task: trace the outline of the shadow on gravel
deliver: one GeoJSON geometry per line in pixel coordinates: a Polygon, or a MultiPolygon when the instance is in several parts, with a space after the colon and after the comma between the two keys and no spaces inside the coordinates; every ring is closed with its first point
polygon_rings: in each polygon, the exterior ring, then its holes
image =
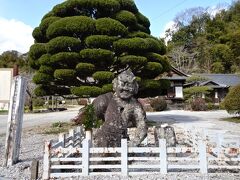
{"type": "Polygon", "coordinates": [[[151,115],[147,115],[147,119],[150,121],[156,121],[156,122],[172,124],[176,123],[180,123],[184,122],[185,123],[197,121],[201,120],[200,118],[193,116],[177,115],[169,115],[149,114],[151,115]]]}

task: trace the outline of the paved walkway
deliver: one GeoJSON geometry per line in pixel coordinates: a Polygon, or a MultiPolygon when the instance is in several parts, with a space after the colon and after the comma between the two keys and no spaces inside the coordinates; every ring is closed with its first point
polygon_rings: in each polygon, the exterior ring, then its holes
{"type": "MultiPolygon", "coordinates": [[[[212,130],[210,129],[217,130],[227,130],[227,133],[240,135],[240,124],[233,123],[219,120],[222,118],[231,117],[226,111],[221,110],[217,111],[195,112],[191,111],[175,110],[169,110],[171,111],[153,112],[148,112],[146,117],[150,120],[166,122],[175,126],[189,129],[194,128],[202,128],[212,130]]],[[[68,121],[72,118],[76,116],[79,108],[73,108],[75,109],[70,109],[66,111],[59,112],[41,113],[28,114],[24,114],[23,128],[32,127],[60,121],[68,121]]],[[[0,115],[0,134],[6,133],[7,119],[7,115],[0,115]]]]}

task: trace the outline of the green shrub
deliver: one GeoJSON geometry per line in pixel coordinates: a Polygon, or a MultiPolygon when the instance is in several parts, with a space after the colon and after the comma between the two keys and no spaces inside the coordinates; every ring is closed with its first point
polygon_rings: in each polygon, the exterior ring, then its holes
{"type": "Polygon", "coordinates": [[[102,93],[106,93],[114,91],[113,90],[113,84],[111,83],[112,84],[107,84],[103,85],[102,89],[102,93]]]}
{"type": "Polygon", "coordinates": [[[64,36],[66,37],[60,36],[62,37],[57,37],[51,40],[47,43],[47,52],[50,54],[55,54],[61,52],[79,52],[79,51],[81,48],[81,42],[80,40],[76,38],[70,37],[64,36]]]}
{"type": "Polygon", "coordinates": [[[72,94],[73,94],[80,97],[96,97],[101,94],[102,94],[102,89],[98,87],[94,86],[82,86],[78,87],[72,87],[71,90],[72,94]]]}
{"type": "Polygon", "coordinates": [[[33,82],[37,84],[41,84],[48,83],[53,80],[53,77],[49,74],[48,74],[37,72],[33,77],[33,82]]]}
{"type": "Polygon", "coordinates": [[[45,85],[38,85],[34,90],[34,94],[37,96],[44,97],[42,96],[53,95],[53,93],[50,87],[45,85]]]}
{"type": "Polygon", "coordinates": [[[134,14],[128,11],[124,10],[123,10],[119,12],[115,15],[115,19],[119,21],[123,24],[127,26],[131,26],[136,24],[137,22],[137,20],[134,14]]]}
{"type": "Polygon", "coordinates": [[[207,110],[207,106],[205,100],[202,98],[196,97],[198,98],[195,98],[192,100],[190,104],[193,111],[206,111],[207,110]]]}
{"type": "Polygon", "coordinates": [[[113,43],[113,44],[115,51],[119,53],[119,54],[125,52],[133,52],[138,53],[136,52],[140,53],[140,52],[142,53],[147,51],[148,49],[148,43],[142,38],[141,38],[135,37],[137,38],[125,39],[121,39],[113,43]]]}
{"type": "Polygon", "coordinates": [[[144,55],[148,58],[149,61],[156,62],[160,63],[165,71],[166,72],[170,71],[171,70],[171,66],[168,60],[168,57],[167,56],[163,56],[159,54],[155,53],[148,53],[144,55]]]}
{"type": "Polygon", "coordinates": [[[39,26],[39,30],[40,29],[42,33],[46,33],[47,29],[48,29],[49,25],[58,20],[62,18],[59,17],[50,17],[43,19],[40,24],[39,26]]]}
{"type": "Polygon", "coordinates": [[[34,39],[35,39],[36,43],[43,43],[47,41],[43,33],[39,27],[37,27],[33,30],[32,35],[34,39]]]}
{"type": "Polygon", "coordinates": [[[42,98],[33,98],[33,106],[35,107],[38,106],[36,107],[43,106],[45,104],[45,100],[42,98]]]}
{"type": "Polygon", "coordinates": [[[187,84],[188,83],[195,82],[200,82],[209,80],[209,78],[200,76],[201,75],[193,75],[189,77],[186,79],[187,84]]]}
{"type": "Polygon", "coordinates": [[[51,66],[42,65],[42,67],[41,65],[38,71],[39,73],[52,74],[53,74],[54,70],[51,66]]]}
{"type": "Polygon", "coordinates": [[[92,74],[95,70],[95,66],[93,64],[89,63],[79,63],[78,65],[77,63],[76,69],[78,76],[83,77],[87,77],[91,75],[92,75],[92,74]]]}
{"type": "Polygon", "coordinates": [[[160,41],[154,38],[145,38],[146,42],[147,40],[148,45],[148,49],[149,51],[158,53],[163,54],[165,53],[165,45],[160,41]]]}
{"type": "Polygon", "coordinates": [[[30,47],[29,56],[31,58],[34,60],[36,60],[42,56],[42,55],[46,53],[46,48],[44,43],[36,43],[34,44],[30,47]]]}
{"type": "Polygon", "coordinates": [[[183,91],[184,95],[184,99],[187,101],[191,99],[191,98],[200,97],[203,95],[201,94],[206,94],[204,95],[210,94],[210,93],[212,90],[212,88],[208,86],[193,86],[195,87],[185,88],[183,91]]]}
{"type": "Polygon", "coordinates": [[[62,52],[52,55],[50,60],[53,65],[56,66],[60,67],[61,68],[67,67],[71,68],[75,68],[75,67],[80,60],[80,56],[79,53],[73,52],[62,52]]]}
{"type": "Polygon", "coordinates": [[[118,11],[119,11],[120,7],[120,3],[116,0],[103,0],[105,1],[99,0],[90,0],[93,1],[93,6],[97,8],[98,9],[96,10],[101,12],[98,14],[103,14],[103,13],[107,16],[109,16],[114,13],[118,11]]]}
{"type": "Polygon", "coordinates": [[[138,10],[133,0],[116,0],[119,1],[120,5],[121,5],[121,9],[127,10],[131,12],[136,13],[138,12],[138,10]]]}
{"type": "Polygon", "coordinates": [[[128,37],[133,38],[134,37],[147,38],[151,38],[152,36],[144,32],[136,31],[138,32],[132,32],[128,34],[128,37]]]}
{"type": "Polygon", "coordinates": [[[92,18],[84,16],[75,16],[71,17],[68,17],[62,18],[56,21],[49,25],[49,26],[46,33],[47,37],[50,39],[60,36],[67,36],[80,37],[84,37],[90,34],[94,34],[93,33],[95,30],[95,22],[92,18]]]}
{"type": "Polygon", "coordinates": [[[96,72],[92,75],[94,79],[99,81],[101,83],[111,83],[114,78],[114,74],[112,72],[106,71],[98,71],[96,72]]]}
{"type": "Polygon", "coordinates": [[[146,18],[143,14],[142,15],[139,11],[136,15],[138,23],[143,25],[144,27],[149,28],[150,26],[150,22],[147,17],[146,18]]]}
{"type": "Polygon", "coordinates": [[[100,120],[99,120],[95,114],[94,106],[91,104],[88,105],[84,107],[84,111],[81,118],[83,119],[81,119],[82,121],[83,126],[84,124],[85,130],[91,130],[93,128],[99,128],[101,124],[100,120]]]}
{"type": "Polygon", "coordinates": [[[127,29],[123,24],[116,20],[109,18],[100,18],[96,20],[96,31],[99,32],[97,33],[102,35],[117,36],[125,36],[127,33],[127,29]]]}
{"type": "Polygon", "coordinates": [[[161,97],[156,98],[152,99],[151,98],[150,104],[154,110],[155,111],[163,111],[167,109],[167,103],[165,99],[161,97]]]}
{"type": "Polygon", "coordinates": [[[38,60],[40,65],[52,65],[51,60],[50,62],[51,55],[49,54],[43,54],[38,60]]]}
{"type": "Polygon", "coordinates": [[[125,56],[123,56],[119,58],[120,62],[122,63],[120,64],[127,65],[134,65],[141,66],[147,63],[147,58],[143,57],[143,56],[127,55],[125,56]]]}
{"type": "Polygon", "coordinates": [[[224,108],[229,112],[227,113],[234,114],[238,114],[239,116],[240,112],[240,85],[236,85],[238,86],[235,86],[231,88],[230,89],[228,93],[224,99],[223,103],[222,101],[222,106],[226,107],[224,108]]]}
{"type": "Polygon", "coordinates": [[[85,40],[85,45],[86,43],[87,47],[92,48],[98,48],[111,49],[113,42],[118,39],[118,37],[103,35],[91,35],[93,36],[88,36],[85,40]]]}
{"type": "Polygon", "coordinates": [[[54,76],[56,79],[65,80],[71,80],[72,78],[72,81],[75,77],[76,71],[72,69],[57,69],[56,71],[55,69],[54,76]]]}
{"type": "Polygon", "coordinates": [[[109,64],[113,62],[113,52],[109,50],[101,49],[84,49],[80,51],[80,55],[82,59],[86,62],[99,65],[104,64],[109,64]]]}
{"type": "Polygon", "coordinates": [[[157,76],[161,73],[163,69],[161,64],[156,62],[148,62],[146,66],[144,67],[143,72],[145,77],[149,78],[153,78],[157,76]]]}

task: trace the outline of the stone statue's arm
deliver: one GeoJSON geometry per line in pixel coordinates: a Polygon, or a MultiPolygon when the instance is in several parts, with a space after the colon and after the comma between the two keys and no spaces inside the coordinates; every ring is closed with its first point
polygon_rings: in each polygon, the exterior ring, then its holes
{"type": "Polygon", "coordinates": [[[134,110],[134,116],[136,123],[136,129],[135,133],[134,138],[130,140],[129,146],[136,146],[140,145],[141,142],[146,138],[147,134],[146,116],[146,114],[142,107],[141,106],[137,106],[134,110]]]}

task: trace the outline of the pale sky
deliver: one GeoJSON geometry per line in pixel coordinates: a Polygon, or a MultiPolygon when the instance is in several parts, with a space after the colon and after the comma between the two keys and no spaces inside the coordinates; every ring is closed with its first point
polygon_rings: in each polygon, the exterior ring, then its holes
{"type": "MultiPolygon", "coordinates": [[[[0,54],[5,51],[10,50],[16,50],[22,53],[28,52],[29,48],[33,42],[32,33],[33,29],[39,25],[42,18],[45,14],[51,10],[53,6],[60,3],[65,0],[0,0],[0,54]]],[[[141,13],[148,17],[151,23],[151,34],[157,37],[163,36],[166,29],[170,27],[173,23],[173,19],[175,18],[178,13],[182,12],[187,9],[195,7],[209,7],[214,9],[217,5],[222,4],[227,4],[231,5],[234,0],[135,0],[136,5],[141,13]]]]}

